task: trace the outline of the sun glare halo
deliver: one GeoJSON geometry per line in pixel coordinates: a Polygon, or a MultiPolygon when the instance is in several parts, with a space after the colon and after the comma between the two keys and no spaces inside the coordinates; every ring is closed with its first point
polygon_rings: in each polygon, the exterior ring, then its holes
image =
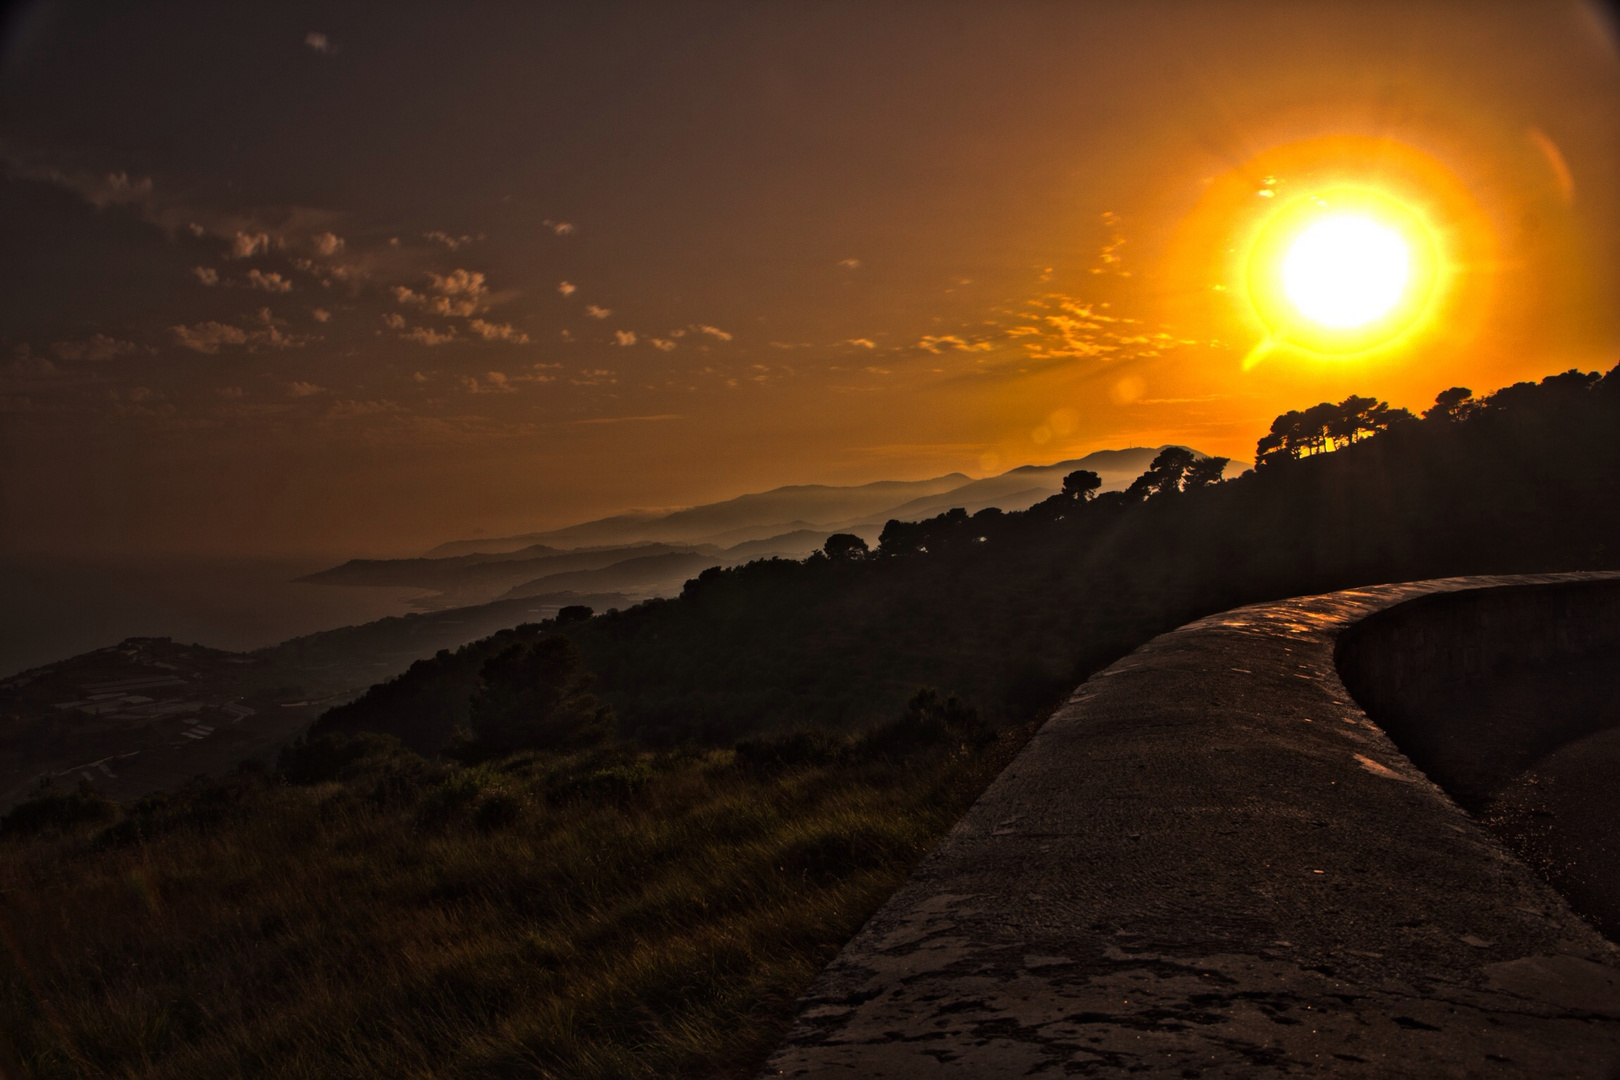
{"type": "Polygon", "coordinates": [[[1336,189],[1295,199],[1278,211],[1261,230],[1249,257],[1249,292],[1257,313],[1270,330],[1267,347],[1286,346],[1321,355],[1346,356],[1383,348],[1403,338],[1427,310],[1440,267],[1433,233],[1416,212],[1387,195],[1367,189],[1336,189]]]}
{"type": "Polygon", "coordinates": [[[1398,303],[1410,280],[1410,257],[1407,245],[1398,232],[1362,215],[1327,215],[1304,228],[1290,247],[1281,267],[1284,292],[1300,313],[1310,320],[1337,329],[1359,327],[1384,316],[1398,303]]]}

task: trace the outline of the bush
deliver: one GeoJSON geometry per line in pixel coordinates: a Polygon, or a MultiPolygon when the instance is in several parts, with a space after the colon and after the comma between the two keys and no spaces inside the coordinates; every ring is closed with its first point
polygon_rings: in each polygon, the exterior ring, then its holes
{"type": "Polygon", "coordinates": [[[88,781],[82,781],[73,792],[61,792],[45,786],[38,793],[16,806],[0,820],[0,836],[32,836],[48,831],[67,831],[81,826],[99,824],[112,820],[116,816],[117,804],[94,790],[88,781]]]}
{"type": "Polygon", "coordinates": [[[373,732],[360,732],[355,734],[331,733],[307,737],[285,747],[278,757],[276,773],[288,782],[298,784],[316,784],[341,779],[366,766],[404,754],[400,740],[392,736],[373,732]]]}

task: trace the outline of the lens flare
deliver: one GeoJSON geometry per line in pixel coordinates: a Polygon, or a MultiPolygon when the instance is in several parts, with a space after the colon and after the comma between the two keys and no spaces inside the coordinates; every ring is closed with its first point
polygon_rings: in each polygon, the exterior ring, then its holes
{"type": "Polygon", "coordinates": [[[1394,230],[1362,215],[1329,215],[1307,226],[1289,248],[1281,269],[1285,294],[1304,317],[1326,326],[1341,329],[1361,326],[1387,315],[1399,301],[1410,280],[1409,250],[1403,238],[1394,230]]]}

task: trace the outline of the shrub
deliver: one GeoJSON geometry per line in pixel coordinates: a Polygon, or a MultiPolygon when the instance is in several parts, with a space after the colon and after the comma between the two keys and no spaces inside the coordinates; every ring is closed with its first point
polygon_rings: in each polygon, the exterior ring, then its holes
{"type": "Polygon", "coordinates": [[[116,815],[116,804],[96,791],[88,781],[82,781],[73,792],[61,792],[47,786],[0,818],[0,836],[28,836],[50,831],[67,831],[78,827],[111,821],[116,815]]]}

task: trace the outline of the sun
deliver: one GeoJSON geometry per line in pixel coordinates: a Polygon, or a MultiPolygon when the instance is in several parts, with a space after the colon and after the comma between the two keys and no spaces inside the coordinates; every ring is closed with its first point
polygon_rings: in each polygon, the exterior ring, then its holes
{"type": "Polygon", "coordinates": [[[1397,231],[1359,214],[1328,214],[1304,228],[1290,246],[1281,268],[1284,293],[1303,317],[1338,330],[1358,327],[1384,317],[1399,301],[1410,279],[1410,249],[1397,231]]]}
{"type": "Polygon", "coordinates": [[[1300,197],[1279,209],[1260,231],[1249,258],[1249,293],[1257,314],[1270,330],[1271,345],[1285,345],[1317,354],[1359,354],[1394,343],[1405,335],[1426,311],[1435,283],[1437,259],[1433,234],[1415,211],[1374,190],[1340,189],[1300,197]]]}

